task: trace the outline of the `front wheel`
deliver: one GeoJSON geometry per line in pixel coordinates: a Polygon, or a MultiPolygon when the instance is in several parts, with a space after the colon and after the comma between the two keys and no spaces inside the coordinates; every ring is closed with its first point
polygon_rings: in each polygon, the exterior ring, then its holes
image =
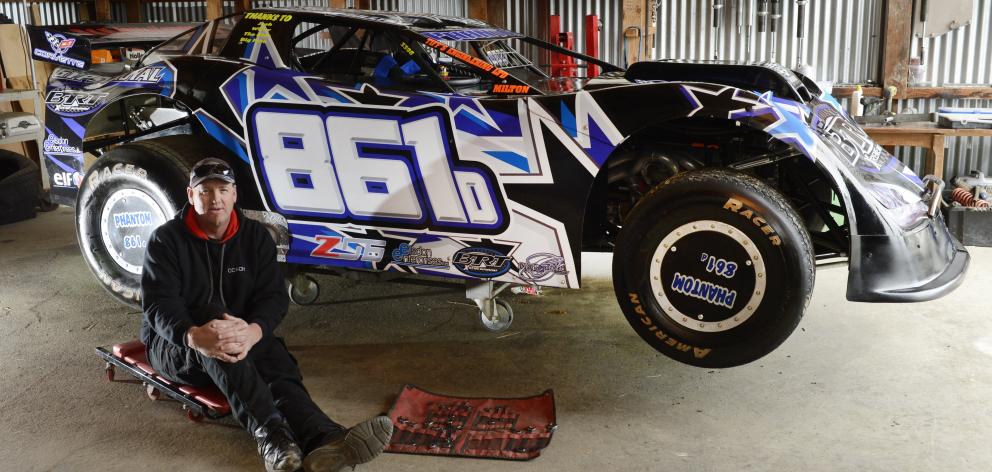
{"type": "Polygon", "coordinates": [[[185,192],[190,165],[206,155],[206,146],[198,145],[195,139],[187,136],[170,136],[165,138],[124,144],[112,150],[97,160],[82,181],[77,199],[76,214],[77,239],[85,261],[107,291],[119,301],[133,307],[140,307],[140,280],[146,245],[153,230],[174,216],[187,200],[185,192]]]}
{"type": "Polygon", "coordinates": [[[752,176],[722,169],[707,169],[681,174],[664,182],[639,201],[624,221],[613,256],[614,289],[626,317],[637,333],[658,351],[680,362],[701,367],[730,367],[754,361],[775,349],[794,331],[802,316],[813,289],[814,263],[809,235],[791,206],[779,193],[752,176]]]}

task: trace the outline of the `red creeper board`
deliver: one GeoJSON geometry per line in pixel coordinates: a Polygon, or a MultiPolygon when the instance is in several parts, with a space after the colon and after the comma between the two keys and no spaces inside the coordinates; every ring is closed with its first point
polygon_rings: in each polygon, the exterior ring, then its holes
{"type": "Polygon", "coordinates": [[[411,385],[405,385],[389,414],[394,426],[394,432],[386,452],[519,460],[529,460],[539,456],[542,449],[547,447],[556,428],[554,397],[553,390],[547,390],[540,395],[524,398],[498,399],[449,397],[428,392],[411,385]]]}

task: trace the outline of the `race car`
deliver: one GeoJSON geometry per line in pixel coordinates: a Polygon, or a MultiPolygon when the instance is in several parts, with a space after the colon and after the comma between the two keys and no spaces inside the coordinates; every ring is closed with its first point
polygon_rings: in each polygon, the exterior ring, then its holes
{"type": "Polygon", "coordinates": [[[641,61],[626,69],[476,20],[424,14],[295,8],[259,8],[198,25],[151,49],[138,60],[92,66],[82,53],[100,38],[78,36],[58,27],[34,28],[34,57],[62,64],[48,82],[45,153],[55,201],[75,206],[78,240],[88,266],[113,296],[131,305],[140,301],[139,275],[148,234],[182,208],[190,165],[209,155],[227,160],[236,169],[241,208],[270,229],[287,269],[291,299],[304,304],[316,298],[315,272],[335,272],[370,281],[404,277],[463,282],[488,329],[505,329],[512,319],[511,307],[496,296],[509,287],[580,288],[581,251],[612,252],[615,295],[630,325],[656,350],[680,362],[703,367],[727,367],[752,362],[777,348],[797,327],[811,296],[818,261],[849,261],[848,301],[913,302],[941,297],[960,284],[970,260],[965,248],[950,235],[938,211],[943,182],[916,175],[867,136],[834,99],[806,77],[772,63],[641,61]],[[564,57],[575,63],[573,77],[550,76],[547,65],[564,57]]]}

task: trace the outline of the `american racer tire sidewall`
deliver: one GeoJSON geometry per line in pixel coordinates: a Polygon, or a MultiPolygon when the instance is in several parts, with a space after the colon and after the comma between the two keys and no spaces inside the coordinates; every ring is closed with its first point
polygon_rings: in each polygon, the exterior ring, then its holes
{"type": "MultiPolygon", "coordinates": [[[[702,367],[729,367],[753,361],[779,346],[794,330],[802,316],[812,290],[813,264],[808,235],[792,209],[778,193],[752,177],[721,169],[708,169],[676,176],[660,186],[637,204],[625,221],[614,254],[614,289],[627,319],[640,336],[660,352],[681,362],[702,367]],[[668,279],[652,281],[657,273],[659,254],[664,258],[660,278],[664,278],[670,265],[667,252],[658,248],[666,237],[685,248],[696,243],[696,254],[681,261],[695,261],[699,253],[705,258],[707,251],[698,251],[700,240],[719,242],[712,253],[726,252],[734,243],[759,255],[751,269],[753,284],[743,283],[733,308],[709,307],[714,312],[739,313],[742,320],[735,322],[736,315],[724,318],[725,325],[718,329],[715,322],[707,323],[715,332],[697,330],[693,320],[670,313],[680,305],[709,306],[696,295],[690,301],[688,291],[676,292],[678,286],[668,270],[668,279]],[[675,232],[688,230],[705,221],[706,227],[691,235],[675,236],[675,232]],[[758,260],[761,264],[764,291],[758,289],[758,260]],[[759,301],[747,311],[749,300],[759,301]]],[[[696,270],[697,285],[726,288],[735,281],[687,267],[681,271],[696,270]]]]}
{"type": "Polygon", "coordinates": [[[99,159],[86,174],[81,185],[76,208],[76,229],[81,251],[88,266],[107,291],[118,300],[133,307],[140,307],[140,269],[148,236],[154,228],[172,218],[185,202],[185,172],[171,161],[146,154],[136,148],[120,147],[99,159]],[[117,218],[132,218],[122,222],[117,218]]]}

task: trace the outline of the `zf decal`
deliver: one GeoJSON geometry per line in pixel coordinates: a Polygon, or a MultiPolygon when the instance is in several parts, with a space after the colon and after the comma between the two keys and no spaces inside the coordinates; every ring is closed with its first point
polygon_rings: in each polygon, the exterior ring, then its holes
{"type": "Polygon", "coordinates": [[[253,153],[260,181],[273,207],[285,214],[337,222],[352,222],[404,228],[424,228],[448,231],[466,230],[471,233],[496,233],[508,224],[506,207],[492,171],[480,164],[458,161],[447,114],[436,108],[420,109],[414,113],[366,115],[354,107],[334,107],[329,111],[277,108],[267,105],[252,109],[249,118],[249,133],[255,134],[253,153]]]}
{"type": "Polygon", "coordinates": [[[386,242],[381,240],[353,238],[334,236],[319,235],[315,238],[318,244],[311,252],[310,256],[349,261],[359,260],[369,262],[379,262],[383,258],[386,242]]]}
{"type": "Polygon", "coordinates": [[[68,90],[54,90],[47,94],[45,102],[53,111],[65,113],[87,113],[102,105],[109,95],[108,93],[96,93],[68,90]]]}
{"type": "Polygon", "coordinates": [[[777,246],[781,245],[781,240],[774,229],[768,224],[765,219],[759,216],[757,212],[747,207],[740,201],[730,197],[723,206],[723,208],[746,218],[761,230],[768,238],[772,245],[777,246]]]}
{"type": "Polygon", "coordinates": [[[470,276],[487,278],[498,277],[506,273],[510,267],[511,257],[507,256],[496,250],[487,248],[478,248],[468,247],[460,250],[455,253],[452,259],[451,264],[460,271],[470,276]]]}
{"type": "Polygon", "coordinates": [[[670,347],[681,352],[688,352],[691,350],[695,358],[700,359],[704,358],[711,352],[711,348],[701,348],[683,343],[665,333],[656,325],[651,317],[645,311],[636,293],[628,293],[629,299],[633,307],[635,313],[640,317],[640,321],[646,326],[649,331],[653,332],[655,337],[670,347]]]}
{"type": "Polygon", "coordinates": [[[449,259],[434,257],[431,249],[425,248],[421,248],[405,243],[401,243],[398,248],[392,251],[393,262],[397,264],[411,267],[437,269],[450,267],[449,259]]]}
{"type": "Polygon", "coordinates": [[[566,269],[564,257],[555,254],[547,253],[538,253],[528,257],[525,262],[519,264],[519,275],[521,279],[530,282],[540,282],[545,281],[557,275],[567,275],[568,271],[566,269]]]}

